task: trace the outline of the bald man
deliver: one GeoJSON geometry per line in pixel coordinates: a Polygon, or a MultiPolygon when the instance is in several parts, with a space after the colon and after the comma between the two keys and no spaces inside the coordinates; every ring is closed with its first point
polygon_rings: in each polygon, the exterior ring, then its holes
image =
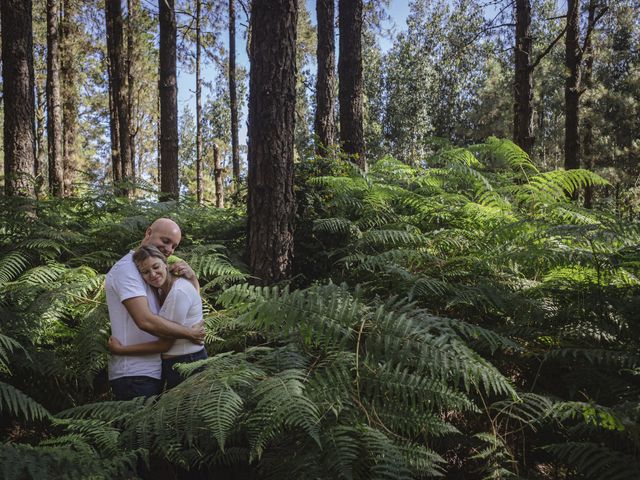
{"type": "MultiPolygon", "coordinates": [[[[204,326],[200,324],[193,328],[188,328],[158,316],[159,304],[156,296],[151,287],[144,282],[134,263],[131,251],[116,263],[107,274],[105,284],[106,297],[111,325],[112,335],[119,339],[123,345],[127,345],[155,341],[157,337],[182,338],[201,345],[204,340],[204,326]]],[[[109,381],[116,400],[127,400],[141,396],[147,397],[161,393],[161,361],[160,354],[130,356],[112,355],[109,361],[109,381]]],[[[147,229],[141,245],[154,245],[167,257],[171,255],[180,243],[181,233],[179,226],[171,219],[161,218],[154,221],[147,229]]],[[[192,269],[184,262],[178,262],[171,267],[172,273],[183,276],[199,289],[198,281],[192,269]]]]}

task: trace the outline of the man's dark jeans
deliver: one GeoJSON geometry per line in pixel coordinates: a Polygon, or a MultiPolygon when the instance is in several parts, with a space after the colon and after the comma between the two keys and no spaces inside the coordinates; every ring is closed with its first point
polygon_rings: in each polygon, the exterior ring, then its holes
{"type": "Polygon", "coordinates": [[[202,348],[203,349],[194,353],[177,356],[169,359],[162,359],[162,375],[163,379],[166,383],[165,388],[170,389],[181,383],[184,379],[179,372],[174,369],[174,366],[179,363],[189,363],[207,358],[206,350],[202,348]]]}
{"type": "Polygon", "coordinates": [[[160,394],[162,389],[162,380],[144,376],[129,376],[127,377],[122,377],[109,382],[116,400],[130,400],[137,397],[149,398],[151,396],[160,394]]]}

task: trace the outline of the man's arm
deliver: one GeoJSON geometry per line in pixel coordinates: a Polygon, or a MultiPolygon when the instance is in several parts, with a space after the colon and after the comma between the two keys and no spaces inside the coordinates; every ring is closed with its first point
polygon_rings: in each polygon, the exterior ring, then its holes
{"type": "Polygon", "coordinates": [[[179,338],[186,339],[196,344],[203,344],[205,335],[204,324],[200,323],[190,328],[174,323],[154,314],[149,310],[147,298],[143,296],[126,299],[122,302],[130,315],[138,327],[144,331],[160,337],[179,338]]]}
{"type": "Polygon", "coordinates": [[[124,346],[116,337],[112,336],[109,338],[108,345],[109,350],[112,354],[129,356],[136,355],[145,355],[157,353],[163,353],[169,350],[173,345],[176,339],[164,338],[160,338],[154,341],[130,345],[124,346]]]}

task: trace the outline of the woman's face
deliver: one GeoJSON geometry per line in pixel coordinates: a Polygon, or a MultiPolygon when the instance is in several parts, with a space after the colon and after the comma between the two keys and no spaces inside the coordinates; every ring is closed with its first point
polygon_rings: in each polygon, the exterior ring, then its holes
{"type": "Polygon", "coordinates": [[[161,287],[167,279],[167,266],[164,261],[156,257],[149,257],[136,265],[144,281],[150,285],[157,288],[161,287]]]}

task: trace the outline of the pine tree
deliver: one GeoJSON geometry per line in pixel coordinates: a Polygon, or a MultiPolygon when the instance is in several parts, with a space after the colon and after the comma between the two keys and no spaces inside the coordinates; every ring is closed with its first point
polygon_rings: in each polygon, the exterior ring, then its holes
{"type": "Polygon", "coordinates": [[[268,284],[286,278],[291,272],[293,253],[293,228],[295,209],[293,189],[293,166],[295,119],[296,66],[296,37],[298,14],[298,0],[253,0],[251,13],[250,74],[248,178],[248,246],[249,262],[252,273],[260,283],[268,284]]]}
{"type": "Polygon", "coordinates": [[[5,192],[7,196],[18,196],[35,197],[34,183],[35,173],[35,97],[32,22],[32,0],[3,0],[0,5],[2,45],[2,63],[4,114],[4,158],[5,192]]]}

